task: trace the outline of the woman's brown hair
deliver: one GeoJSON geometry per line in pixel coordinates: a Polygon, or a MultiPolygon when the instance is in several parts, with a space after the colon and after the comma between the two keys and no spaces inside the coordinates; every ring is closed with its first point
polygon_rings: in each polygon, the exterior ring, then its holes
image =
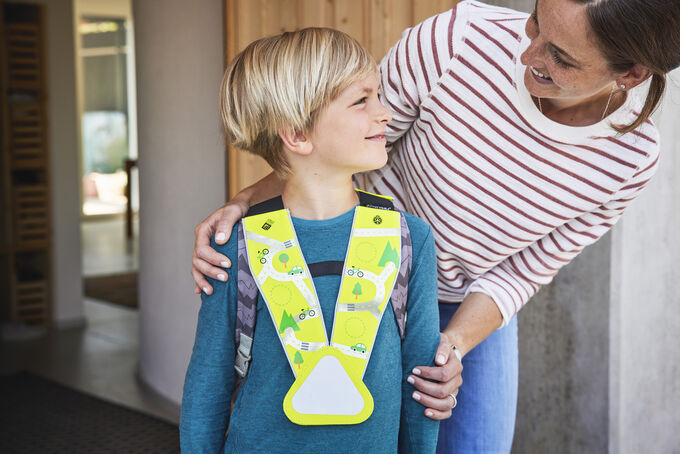
{"type": "Polygon", "coordinates": [[[652,74],[647,97],[643,108],[634,122],[625,126],[612,126],[620,133],[626,133],[635,129],[649,118],[658,106],[666,87],[666,74],[680,65],[680,0],[572,0],[586,5],[587,18],[600,46],[600,50],[608,61],[612,71],[620,73],[628,71],[637,64],[651,71],[652,74]]]}

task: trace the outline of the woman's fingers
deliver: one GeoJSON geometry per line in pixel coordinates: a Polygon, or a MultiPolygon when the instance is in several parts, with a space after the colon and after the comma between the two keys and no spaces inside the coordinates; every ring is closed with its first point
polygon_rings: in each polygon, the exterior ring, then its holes
{"type": "Polygon", "coordinates": [[[214,224],[215,226],[215,240],[217,244],[225,244],[229,239],[234,225],[242,218],[243,214],[242,207],[236,203],[229,203],[215,214],[219,213],[219,216],[214,224]]]}
{"type": "Polygon", "coordinates": [[[430,381],[414,375],[409,376],[408,380],[421,394],[425,394],[431,397],[441,399],[447,398],[452,393],[456,395],[460,386],[462,385],[462,376],[459,374],[450,381],[442,383],[430,381]]]}
{"type": "Polygon", "coordinates": [[[426,416],[432,419],[439,420],[449,418],[451,415],[451,411],[453,407],[453,398],[447,395],[445,398],[435,398],[425,394],[420,393],[417,391],[413,391],[412,397],[417,401],[426,407],[425,412],[426,416]]]}
{"type": "Polygon", "coordinates": [[[201,289],[196,293],[200,293],[201,290],[208,295],[212,294],[213,290],[212,286],[208,282],[205,278],[203,274],[193,267],[191,269],[191,274],[195,282],[196,288],[201,289]]]}

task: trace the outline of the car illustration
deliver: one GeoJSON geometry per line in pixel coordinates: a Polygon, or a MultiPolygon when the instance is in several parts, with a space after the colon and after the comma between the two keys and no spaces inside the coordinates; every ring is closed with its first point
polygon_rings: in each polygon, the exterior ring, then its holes
{"type": "Polygon", "coordinates": [[[300,266],[295,266],[286,274],[291,275],[293,275],[302,274],[304,271],[302,267],[300,266]]]}
{"type": "Polygon", "coordinates": [[[351,350],[356,352],[365,353],[366,353],[367,348],[366,347],[363,343],[358,343],[355,345],[350,347],[351,350]]]}
{"type": "Polygon", "coordinates": [[[354,266],[351,267],[351,268],[347,270],[347,274],[350,276],[354,276],[356,273],[356,276],[360,278],[364,276],[364,274],[361,270],[354,266]]]}
{"type": "Polygon", "coordinates": [[[315,311],[312,309],[306,310],[303,308],[298,316],[299,321],[300,320],[304,320],[307,316],[312,317],[315,315],[315,311]]]}
{"type": "Polygon", "coordinates": [[[257,258],[259,259],[260,263],[265,264],[267,261],[265,257],[269,252],[270,251],[266,248],[258,252],[258,254],[257,258]]]}

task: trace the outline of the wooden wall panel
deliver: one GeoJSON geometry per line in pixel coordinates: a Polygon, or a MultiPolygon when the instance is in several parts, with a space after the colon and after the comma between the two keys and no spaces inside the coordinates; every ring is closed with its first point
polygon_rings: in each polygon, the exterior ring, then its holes
{"type": "MultiPolygon", "coordinates": [[[[227,63],[250,42],[262,37],[287,31],[312,26],[326,26],[341,30],[349,34],[361,42],[379,62],[386,52],[400,37],[403,30],[439,12],[452,8],[458,2],[455,0],[225,0],[225,46],[227,63]]],[[[228,146],[228,197],[230,198],[240,190],[256,181],[271,171],[268,165],[260,158],[238,150],[228,146]]]]}

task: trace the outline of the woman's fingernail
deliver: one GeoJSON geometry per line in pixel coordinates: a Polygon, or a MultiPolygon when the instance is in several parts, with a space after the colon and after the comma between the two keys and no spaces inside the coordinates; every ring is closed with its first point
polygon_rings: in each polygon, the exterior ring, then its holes
{"type": "Polygon", "coordinates": [[[216,241],[224,241],[226,238],[226,234],[222,232],[218,232],[215,237],[216,241]]]}
{"type": "Polygon", "coordinates": [[[411,384],[414,384],[415,381],[413,377],[409,376],[407,379],[407,382],[411,384]]]}
{"type": "Polygon", "coordinates": [[[416,368],[415,368],[412,370],[413,374],[418,375],[422,374],[421,373],[420,369],[416,368]]]}
{"type": "Polygon", "coordinates": [[[443,365],[446,361],[444,355],[440,354],[438,356],[437,354],[436,360],[438,364],[443,365]]]}
{"type": "Polygon", "coordinates": [[[226,277],[224,274],[218,274],[217,277],[220,281],[225,281],[226,277]]]}
{"type": "Polygon", "coordinates": [[[412,394],[414,400],[419,401],[421,400],[421,398],[420,394],[414,392],[413,395],[412,394]]]}
{"type": "Polygon", "coordinates": [[[227,261],[222,261],[221,264],[221,266],[225,268],[229,268],[231,265],[231,263],[227,261]]]}
{"type": "Polygon", "coordinates": [[[433,416],[433,413],[431,411],[427,411],[426,414],[426,416],[431,417],[433,416]]]}
{"type": "Polygon", "coordinates": [[[209,294],[208,288],[206,287],[204,287],[203,290],[204,293],[209,294]]]}

